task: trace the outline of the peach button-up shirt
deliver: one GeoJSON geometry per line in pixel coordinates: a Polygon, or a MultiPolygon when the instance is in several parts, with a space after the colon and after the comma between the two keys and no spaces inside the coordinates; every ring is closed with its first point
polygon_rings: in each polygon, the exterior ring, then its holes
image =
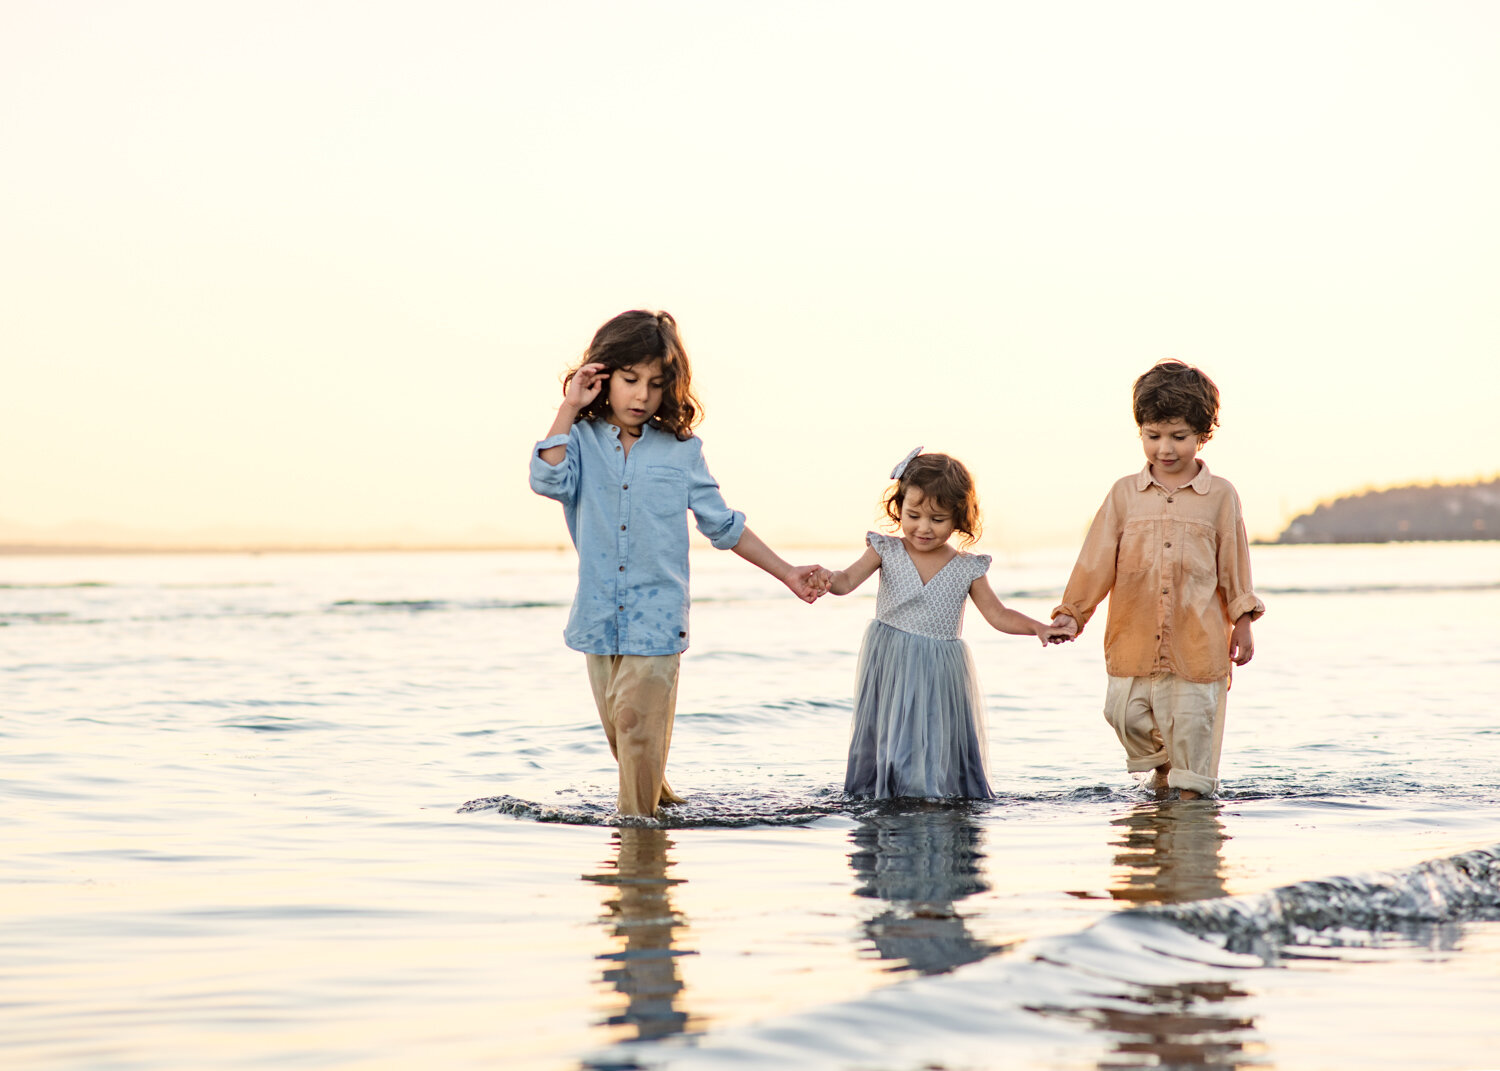
{"type": "Polygon", "coordinates": [[[1139,474],[1117,480],[1093,520],[1059,606],[1053,612],[1072,616],[1082,629],[1106,595],[1110,601],[1104,641],[1107,673],[1115,677],[1146,677],[1168,672],[1192,682],[1209,683],[1230,675],[1229,638],[1234,621],[1246,613],[1257,619],[1266,609],[1252,588],[1248,541],[1237,494],[1229,481],[1211,475],[1205,464],[1190,483],[1172,492],[1153,479],[1148,463],[1139,474]]]}

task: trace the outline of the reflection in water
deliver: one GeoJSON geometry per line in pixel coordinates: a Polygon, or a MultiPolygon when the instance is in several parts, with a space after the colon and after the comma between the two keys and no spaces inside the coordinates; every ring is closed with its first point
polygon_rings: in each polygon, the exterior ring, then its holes
{"type": "Polygon", "coordinates": [[[892,971],[913,970],[926,974],[941,973],[988,956],[1003,947],[980,940],[969,933],[964,917],[957,912],[954,902],[990,888],[982,876],[981,828],[964,808],[931,803],[920,810],[866,817],[850,837],[855,847],[849,859],[860,881],[857,895],[884,900],[888,906],[876,916],[864,922],[862,929],[882,959],[893,961],[892,971]]]}
{"type": "Polygon", "coordinates": [[[1169,986],[1143,985],[1125,999],[1140,1004],[1140,1008],[1096,1008],[1090,1016],[1098,1030],[1116,1035],[1113,1051],[1098,1063],[1099,1071],[1122,1071],[1136,1068],[1173,1069],[1177,1071],[1222,1071],[1267,1066],[1264,1047],[1254,1030],[1254,1020],[1234,1014],[1234,1003],[1249,994],[1226,983],[1204,981],[1169,986]]]}
{"type": "Polygon", "coordinates": [[[1221,849],[1227,837],[1219,817],[1222,805],[1211,800],[1143,804],[1111,822],[1123,832],[1110,843],[1118,850],[1113,860],[1117,867],[1110,893],[1113,898],[1138,903],[1175,903],[1226,896],[1221,849]]]}
{"type": "Polygon", "coordinates": [[[673,843],[662,828],[625,827],[615,830],[616,857],[603,865],[613,872],[583,876],[584,880],[608,887],[611,893],[600,921],[614,938],[622,939],[622,945],[598,958],[612,965],[603,970],[602,979],[625,998],[623,1008],[618,1007],[603,1021],[604,1025],[628,1028],[621,1041],[654,1039],[686,1030],[691,1016],[676,1005],[684,986],[678,974],[677,957],[693,953],[673,947],[675,932],[686,924],[671,905],[671,888],[684,880],[665,876],[672,863],[667,854],[673,843]]]}
{"type": "MultiPolygon", "coordinates": [[[[1099,1031],[1113,1035],[1114,1049],[1099,1065],[1101,1071],[1135,1068],[1219,1069],[1261,1066],[1253,1020],[1236,1014],[1235,1003],[1248,994],[1219,980],[1168,986],[1138,985],[1122,996],[1126,1005],[1083,1010],[1099,1031]]],[[[1116,870],[1110,890],[1112,898],[1138,904],[1175,903],[1226,896],[1221,849],[1227,835],[1220,819],[1221,805],[1213,800],[1142,804],[1110,823],[1120,832],[1112,841],[1116,870]]]]}

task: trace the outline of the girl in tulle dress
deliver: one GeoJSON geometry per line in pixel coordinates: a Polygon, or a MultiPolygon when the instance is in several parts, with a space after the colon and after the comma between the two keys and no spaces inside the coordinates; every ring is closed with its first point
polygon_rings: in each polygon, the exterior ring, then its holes
{"type": "Polygon", "coordinates": [[[1067,641],[1068,633],[1003,606],[985,577],[992,557],[955,549],[948,542],[957,531],[964,547],[974,542],[980,530],[977,498],[969,471],[955,459],[941,453],[922,453],[920,446],[896,467],[891,478],[897,481],[884,498],[886,513],[900,529],[900,537],[868,532],[866,552],[847,569],[820,575],[817,583],[838,596],[853,591],[877,570],[881,571],[875,619],[868,626],[859,655],[845,793],[857,797],[944,797],[987,798],[993,795],[986,776],[984,710],[971,655],[961,636],[963,610],[969,597],[989,624],[1003,633],[1037,636],[1043,644],[1067,641]]]}

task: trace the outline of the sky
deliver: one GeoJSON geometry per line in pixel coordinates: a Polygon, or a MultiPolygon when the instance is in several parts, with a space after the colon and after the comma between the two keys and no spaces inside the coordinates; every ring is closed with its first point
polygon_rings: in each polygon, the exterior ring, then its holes
{"type": "Polygon", "coordinates": [[[556,546],[567,541],[560,509],[527,489],[527,453],[552,422],[565,374],[602,321],[627,308],[667,309],[679,320],[706,415],[698,433],[726,497],[771,544],[860,548],[893,464],[918,444],[958,456],[976,474],[987,550],[1077,543],[1112,481],[1144,464],[1129,405],[1132,380],[1164,356],[1201,366],[1223,391],[1222,426],[1200,456],[1238,487],[1251,536],[1270,537],[1317,502],[1365,488],[1500,474],[1500,64],[1500,5],[1482,2],[1104,3],[547,2],[6,2],[0,8],[0,543],[95,541],[188,545],[404,543],[556,546]]]}

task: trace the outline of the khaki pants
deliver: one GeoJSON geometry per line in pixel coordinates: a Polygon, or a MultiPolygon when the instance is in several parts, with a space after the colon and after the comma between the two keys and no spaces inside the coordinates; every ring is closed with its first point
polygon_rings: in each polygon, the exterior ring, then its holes
{"type": "Polygon", "coordinates": [[[680,659],[679,653],[666,656],[590,655],[586,655],[590,685],[609,744],[619,767],[618,811],[623,815],[652,816],[659,805],[683,803],[666,782],[664,773],[672,734],[680,659]]]}
{"type": "Polygon", "coordinates": [[[1209,794],[1217,790],[1224,727],[1228,679],[1205,684],[1186,681],[1169,673],[1150,677],[1109,677],[1104,715],[1117,734],[1127,753],[1127,769],[1133,772],[1150,770],[1169,762],[1168,786],[1209,794]]]}

